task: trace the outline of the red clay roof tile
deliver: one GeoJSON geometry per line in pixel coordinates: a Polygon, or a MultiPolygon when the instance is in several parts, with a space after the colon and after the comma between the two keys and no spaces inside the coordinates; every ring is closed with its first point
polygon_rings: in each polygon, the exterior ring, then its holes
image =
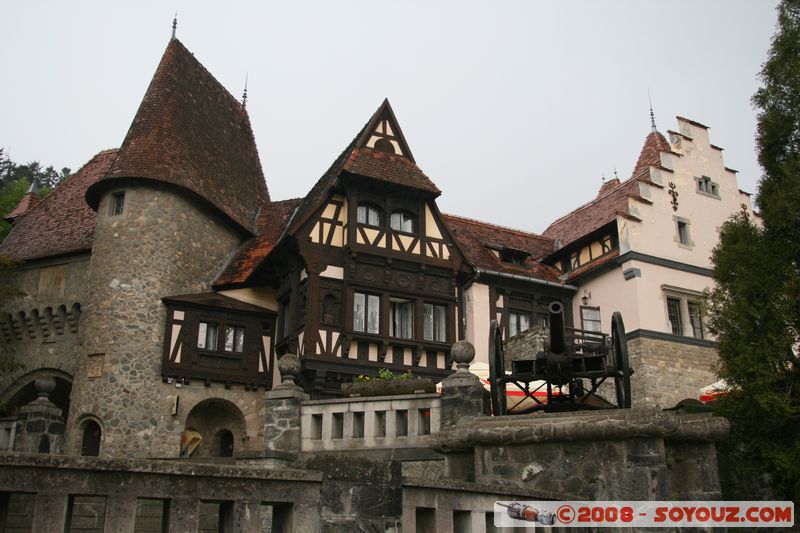
{"type": "Polygon", "coordinates": [[[287,226],[292,216],[302,199],[297,198],[277,202],[273,202],[265,206],[259,216],[257,227],[258,235],[242,243],[234,256],[214,283],[215,286],[223,286],[244,283],[266,258],[274,248],[287,226]]]}
{"type": "Polygon", "coordinates": [[[66,179],[25,216],[19,219],[9,234],[0,246],[0,254],[5,255],[17,260],[26,260],[91,250],[96,220],[96,212],[89,207],[84,200],[84,195],[87,188],[107,173],[117,155],[117,150],[113,149],[98,153],[77,172],[66,179]]]}
{"type": "Polygon", "coordinates": [[[661,167],[660,152],[671,152],[670,146],[662,134],[658,132],[652,132],[646,138],[633,172],[631,178],[611,188],[604,188],[596,198],[555,221],[543,232],[544,236],[559,241],[563,247],[614,221],[617,216],[631,217],[628,208],[628,198],[642,199],[639,193],[639,182],[650,183],[650,177],[649,170],[651,166],[661,167]]]}
{"type": "Polygon", "coordinates": [[[173,184],[199,195],[243,228],[253,232],[258,210],[270,200],[247,113],[245,109],[200,63],[177,39],[171,39],[123,143],[116,161],[105,177],[87,191],[86,199],[96,209],[103,190],[119,185],[114,180],[144,178],[173,184]]]}
{"type": "Polygon", "coordinates": [[[40,203],[41,200],[38,193],[34,192],[26,192],[20,200],[15,208],[2,218],[6,221],[13,224],[15,220],[26,214],[40,203]]]}
{"type": "Polygon", "coordinates": [[[444,222],[459,245],[469,263],[478,268],[491,271],[513,274],[554,282],[559,282],[560,271],[537,261],[553,251],[553,240],[535,234],[448,214],[443,214],[444,222]],[[487,245],[530,253],[523,266],[502,261],[490,250],[487,245]]]}

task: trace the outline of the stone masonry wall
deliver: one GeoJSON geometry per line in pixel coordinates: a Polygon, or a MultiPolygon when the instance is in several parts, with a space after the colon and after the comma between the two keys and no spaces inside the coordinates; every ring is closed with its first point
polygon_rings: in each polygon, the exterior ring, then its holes
{"type": "Polygon", "coordinates": [[[161,382],[161,365],[166,310],[161,301],[163,296],[205,292],[240,241],[240,235],[225,222],[176,192],[153,185],[126,188],[124,214],[109,217],[109,193],[100,202],[89,276],[89,287],[81,323],[79,365],[72,394],[71,421],[67,428],[67,443],[73,452],[79,445],[79,421],[90,414],[99,420],[102,428],[101,455],[113,457],[176,457],[179,451],[178,442],[188,411],[203,399],[221,397],[237,405],[248,422],[247,434],[255,440],[259,430],[263,391],[246,392],[241,387],[204,386],[199,381],[180,389],[161,382]],[[180,394],[179,414],[171,414],[175,394],[180,394]]]}
{"type": "Polygon", "coordinates": [[[683,399],[699,397],[699,389],[718,381],[714,369],[718,359],[718,351],[712,347],[692,345],[662,340],[639,337],[628,341],[630,363],[635,372],[632,378],[632,398],[634,407],[671,407],[683,399]]]}
{"type": "Polygon", "coordinates": [[[35,379],[38,369],[56,370],[73,377],[77,369],[76,356],[80,312],[74,305],[84,306],[89,266],[89,255],[81,255],[67,258],[35,262],[24,264],[12,271],[4,274],[3,285],[17,289],[22,293],[0,299],[0,309],[8,315],[0,317],[0,355],[11,357],[24,366],[11,373],[0,377],[0,402],[7,402],[21,388],[35,379]]]}

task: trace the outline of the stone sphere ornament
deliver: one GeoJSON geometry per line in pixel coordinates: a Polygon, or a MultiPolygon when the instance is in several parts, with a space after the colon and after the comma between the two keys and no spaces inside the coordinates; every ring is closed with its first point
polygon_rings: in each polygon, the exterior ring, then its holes
{"type": "Polygon", "coordinates": [[[475,354],[475,348],[471,343],[465,340],[461,340],[454,344],[451,349],[451,360],[456,363],[459,372],[463,371],[468,372],[469,364],[473,361],[475,354]]]}
{"type": "Polygon", "coordinates": [[[48,376],[35,379],[34,383],[37,393],[39,397],[47,397],[54,391],[56,387],[56,383],[55,378],[48,376]]]}
{"type": "Polygon", "coordinates": [[[295,354],[287,353],[280,358],[278,362],[278,367],[281,377],[282,384],[293,384],[301,369],[299,358],[295,354]]]}

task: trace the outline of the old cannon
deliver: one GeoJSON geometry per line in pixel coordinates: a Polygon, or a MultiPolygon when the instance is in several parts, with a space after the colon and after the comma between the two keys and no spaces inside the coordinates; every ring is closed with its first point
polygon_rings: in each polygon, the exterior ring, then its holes
{"type": "Polygon", "coordinates": [[[626,337],[621,313],[616,312],[612,314],[611,336],[602,333],[565,327],[563,305],[553,301],[549,307],[549,340],[540,351],[517,356],[509,362],[505,361],[502,334],[496,321],[491,321],[489,344],[489,376],[492,410],[495,415],[518,414],[539,410],[550,411],[566,411],[586,409],[627,408],[631,406],[631,376],[633,372],[629,365],[626,337]],[[514,405],[508,406],[507,386],[516,387],[514,405]]]}

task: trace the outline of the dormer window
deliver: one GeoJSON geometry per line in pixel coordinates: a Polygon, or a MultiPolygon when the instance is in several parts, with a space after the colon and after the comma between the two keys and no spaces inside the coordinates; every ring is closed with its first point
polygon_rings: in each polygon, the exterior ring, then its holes
{"type": "Polygon", "coordinates": [[[357,208],[357,223],[362,224],[379,227],[382,226],[383,220],[383,213],[381,209],[374,204],[368,203],[360,203],[357,208]]]}
{"type": "Polygon", "coordinates": [[[408,233],[416,233],[417,231],[416,216],[409,212],[404,210],[397,210],[392,213],[390,223],[392,230],[408,233]]]}
{"type": "Polygon", "coordinates": [[[518,265],[524,265],[526,260],[530,255],[529,253],[523,251],[505,248],[500,251],[500,258],[502,262],[518,265]]]}

